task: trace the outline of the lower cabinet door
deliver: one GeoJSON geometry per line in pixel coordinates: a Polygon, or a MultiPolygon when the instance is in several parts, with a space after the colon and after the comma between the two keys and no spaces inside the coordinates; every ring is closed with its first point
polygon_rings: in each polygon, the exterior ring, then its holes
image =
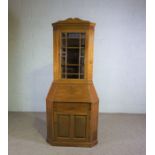
{"type": "Polygon", "coordinates": [[[73,121],[74,127],[74,138],[78,138],[76,139],[82,138],[87,139],[88,129],[88,124],[89,126],[87,118],[89,117],[86,115],[74,115],[74,123],[73,121]]]}
{"type": "Polygon", "coordinates": [[[89,124],[88,115],[72,114],[67,114],[56,112],[54,114],[54,134],[55,140],[62,141],[60,140],[67,141],[88,141],[89,131],[89,124]]]}
{"type": "Polygon", "coordinates": [[[55,133],[57,138],[60,138],[58,137],[63,138],[70,138],[70,134],[71,120],[71,116],[68,114],[56,114],[55,117],[56,117],[55,120],[56,124],[55,125],[55,133]]]}

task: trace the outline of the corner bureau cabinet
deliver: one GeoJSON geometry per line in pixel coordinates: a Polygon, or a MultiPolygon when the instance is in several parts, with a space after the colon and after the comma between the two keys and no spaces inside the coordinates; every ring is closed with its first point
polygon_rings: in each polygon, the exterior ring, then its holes
{"type": "Polygon", "coordinates": [[[46,99],[47,121],[47,140],[51,145],[66,146],[80,146],[91,147],[97,143],[97,137],[98,115],[98,106],[99,100],[96,93],[94,85],[92,80],[93,58],[94,30],[95,24],[88,21],[82,20],[78,18],[70,18],[63,21],[59,21],[53,24],[53,53],[54,57],[53,62],[54,80],[51,86],[48,94],[46,99]]]}

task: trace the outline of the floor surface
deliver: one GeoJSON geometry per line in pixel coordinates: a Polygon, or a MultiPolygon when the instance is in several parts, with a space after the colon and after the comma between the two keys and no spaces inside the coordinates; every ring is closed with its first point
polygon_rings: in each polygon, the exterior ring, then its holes
{"type": "Polygon", "coordinates": [[[70,147],[61,147],[53,146],[49,145],[46,141],[46,114],[42,113],[10,112],[9,115],[9,155],[146,155],[146,149],[145,145],[146,141],[146,133],[145,135],[146,129],[146,118],[145,114],[99,114],[98,140],[98,144],[92,148],[70,147]]]}

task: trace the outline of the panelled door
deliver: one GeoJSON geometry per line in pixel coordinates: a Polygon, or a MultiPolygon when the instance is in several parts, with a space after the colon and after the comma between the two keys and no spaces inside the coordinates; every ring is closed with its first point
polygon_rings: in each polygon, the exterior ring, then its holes
{"type": "Polygon", "coordinates": [[[54,103],[54,134],[55,140],[71,141],[73,140],[76,141],[88,141],[89,137],[89,128],[90,122],[89,124],[90,114],[90,104],[88,103],[54,103]]]}

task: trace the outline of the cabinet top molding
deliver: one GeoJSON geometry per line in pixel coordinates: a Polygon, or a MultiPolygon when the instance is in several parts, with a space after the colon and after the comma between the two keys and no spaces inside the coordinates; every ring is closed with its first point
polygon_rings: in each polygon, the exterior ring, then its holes
{"type": "Polygon", "coordinates": [[[58,21],[54,23],[52,23],[53,26],[62,25],[71,25],[76,24],[77,25],[78,24],[90,26],[95,26],[95,23],[91,22],[87,20],[85,20],[78,18],[66,18],[68,19],[58,21]]]}

